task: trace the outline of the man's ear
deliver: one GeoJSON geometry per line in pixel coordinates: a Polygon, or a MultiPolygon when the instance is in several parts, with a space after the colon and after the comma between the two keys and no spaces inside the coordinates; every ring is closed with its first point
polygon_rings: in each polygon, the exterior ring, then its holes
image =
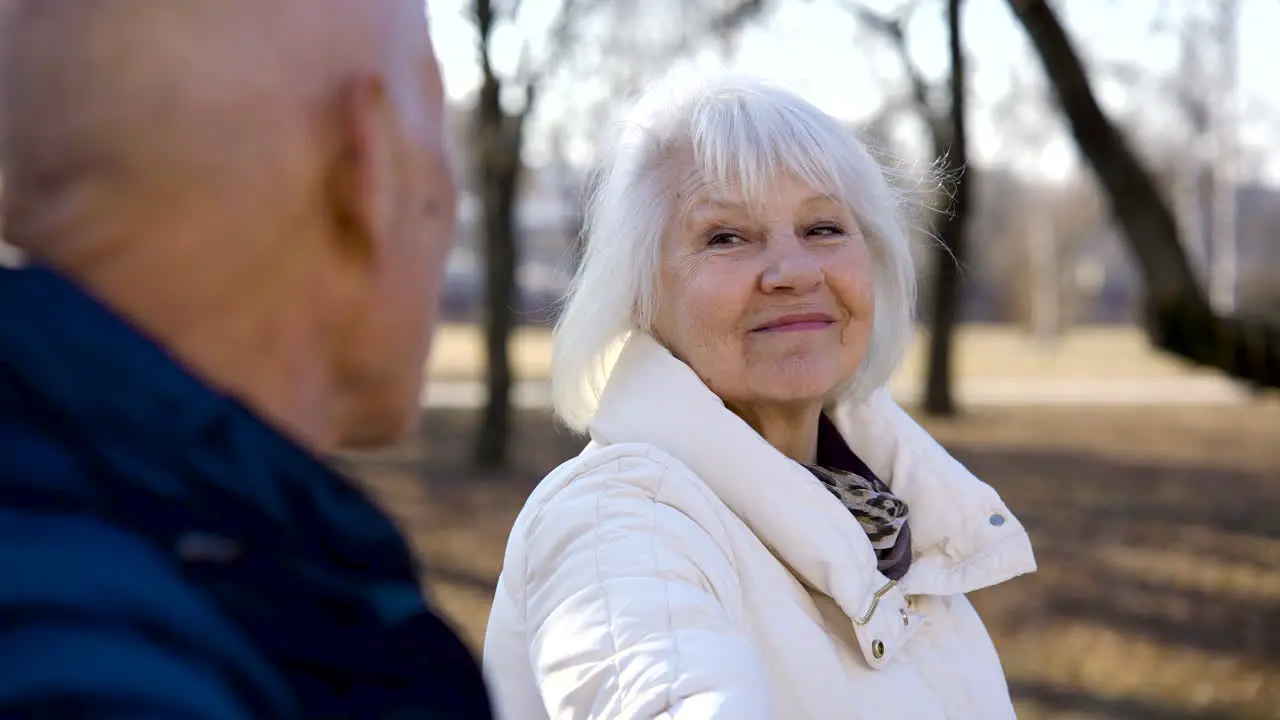
{"type": "Polygon", "coordinates": [[[338,120],[336,130],[336,152],[332,157],[328,186],[329,201],[342,254],[356,260],[373,263],[388,249],[384,246],[393,234],[399,201],[397,185],[399,154],[396,141],[394,114],[387,87],[380,79],[366,78],[352,81],[342,89],[338,99],[338,120]]]}

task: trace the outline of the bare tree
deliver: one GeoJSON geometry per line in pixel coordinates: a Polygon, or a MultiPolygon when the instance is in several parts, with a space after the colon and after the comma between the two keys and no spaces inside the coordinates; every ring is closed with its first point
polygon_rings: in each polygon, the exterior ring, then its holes
{"type": "MultiPolygon", "coordinates": [[[[473,116],[473,143],[474,171],[480,195],[482,245],[485,261],[484,337],[485,341],[487,397],[475,448],[476,464],[491,467],[505,465],[510,424],[510,393],[513,381],[510,357],[510,338],[516,325],[518,248],[515,208],[524,165],[522,158],[526,129],[544,74],[550,70],[549,63],[536,72],[527,67],[516,82],[523,85],[523,107],[509,112],[501,103],[505,82],[495,71],[492,56],[494,32],[502,21],[514,21],[519,2],[514,0],[500,10],[492,0],[474,0],[472,7],[477,34],[481,82],[473,116]]],[[[581,10],[582,0],[564,0],[556,26],[555,46],[564,48],[577,13],[581,10]]]]}
{"type": "Polygon", "coordinates": [[[1155,345],[1197,363],[1216,367],[1233,376],[1263,386],[1280,387],[1280,328],[1261,319],[1216,316],[1190,265],[1184,244],[1179,241],[1178,223],[1153,178],[1114,123],[1103,112],[1091,88],[1086,71],[1059,18],[1046,0],[1006,0],[1030,39],[1050,81],[1075,140],[1105,190],[1114,215],[1145,278],[1147,295],[1145,310],[1148,331],[1155,345]]]}
{"type": "Polygon", "coordinates": [[[969,183],[962,182],[960,177],[967,164],[966,70],[961,21],[962,0],[947,0],[946,11],[949,40],[950,72],[947,101],[939,101],[934,90],[909,54],[905,25],[920,3],[912,0],[892,16],[884,16],[858,4],[850,4],[850,8],[865,26],[885,38],[898,56],[908,79],[915,108],[928,129],[933,154],[940,162],[948,185],[935,234],[938,242],[931,297],[931,330],[923,407],[931,415],[953,415],[956,411],[953,386],[952,360],[955,328],[959,317],[969,192],[969,183]]]}
{"type": "Polygon", "coordinates": [[[954,183],[950,197],[950,203],[939,238],[948,257],[940,255],[935,272],[932,327],[924,404],[927,413],[939,415],[953,415],[955,411],[953,384],[953,340],[960,309],[963,262],[967,251],[966,234],[971,184],[960,177],[968,162],[966,67],[963,43],[962,0],[947,0],[947,13],[950,65],[949,150],[946,154],[945,173],[954,183]]]}

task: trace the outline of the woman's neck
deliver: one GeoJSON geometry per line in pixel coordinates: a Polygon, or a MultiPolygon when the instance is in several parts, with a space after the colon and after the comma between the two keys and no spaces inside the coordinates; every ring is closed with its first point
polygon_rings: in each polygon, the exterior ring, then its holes
{"type": "Polygon", "coordinates": [[[729,406],[731,410],[745,421],[776,449],[797,462],[811,464],[815,461],[819,425],[822,409],[821,402],[807,403],[803,403],[729,406]]]}

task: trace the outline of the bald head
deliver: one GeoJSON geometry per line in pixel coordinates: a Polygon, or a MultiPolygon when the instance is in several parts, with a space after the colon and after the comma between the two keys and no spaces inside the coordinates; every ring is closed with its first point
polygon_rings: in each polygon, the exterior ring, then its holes
{"type": "Polygon", "coordinates": [[[228,194],[264,196],[307,162],[312,133],[326,133],[324,105],[332,103],[343,81],[362,75],[384,76],[407,122],[421,124],[431,114],[422,102],[439,102],[439,86],[424,96],[419,78],[404,71],[430,57],[422,4],[413,0],[5,0],[0,30],[0,167],[6,178],[5,237],[32,252],[41,253],[40,242],[95,213],[91,222],[108,222],[110,211],[139,199],[155,207],[197,199],[237,204],[228,194]]]}
{"type": "Polygon", "coordinates": [[[0,0],[0,169],[4,178],[3,237],[34,261],[57,268],[148,332],[206,379],[241,398],[315,446],[378,443],[396,436],[415,415],[445,256],[453,234],[454,189],[444,147],[442,89],[421,0],[0,0]]]}

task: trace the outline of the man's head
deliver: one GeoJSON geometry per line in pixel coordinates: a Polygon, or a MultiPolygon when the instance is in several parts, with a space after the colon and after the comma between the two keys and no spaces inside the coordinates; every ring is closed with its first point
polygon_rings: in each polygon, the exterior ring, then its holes
{"type": "Polygon", "coordinates": [[[416,411],[443,263],[454,228],[454,185],[446,159],[441,81],[420,0],[0,0],[0,167],[5,177],[3,236],[31,260],[59,269],[139,325],[211,382],[238,396],[315,448],[386,442],[404,431],[416,411]]]}

